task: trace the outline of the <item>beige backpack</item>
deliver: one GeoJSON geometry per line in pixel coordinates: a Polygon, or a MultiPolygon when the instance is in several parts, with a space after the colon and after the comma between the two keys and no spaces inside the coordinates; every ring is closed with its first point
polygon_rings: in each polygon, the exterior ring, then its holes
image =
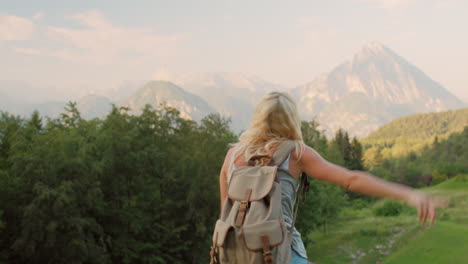
{"type": "MultiPolygon", "coordinates": [[[[224,203],[220,218],[216,223],[213,236],[213,245],[210,252],[211,258],[210,264],[219,263],[241,264],[274,263],[282,264],[290,262],[291,254],[291,238],[298,207],[297,199],[290,233],[287,229],[282,216],[281,186],[277,173],[278,166],[282,164],[295,147],[295,143],[291,141],[284,141],[273,155],[268,166],[248,166],[236,168],[232,173],[229,184],[228,194],[224,203]]],[[[307,176],[303,173],[299,189],[304,197],[308,185],[307,176]]]]}

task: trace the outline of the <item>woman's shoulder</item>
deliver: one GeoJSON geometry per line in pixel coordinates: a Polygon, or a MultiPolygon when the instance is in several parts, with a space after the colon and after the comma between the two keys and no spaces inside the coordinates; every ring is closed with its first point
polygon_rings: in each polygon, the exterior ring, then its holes
{"type": "Polygon", "coordinates": [[[248,163],[245,162],[243,154],[242,154],[238,145],[232,145],[228,150],[225,158],[229,163],[233,163],[235,167],[239,167],[244,166],[248,163]]]}
{"type": "Polygon", "coordinates": [[[308,159],[320,157],[320,154],[313,148],[303,143],[300,147],[302,148],[299,151],[297,148],[291,153],[291,157],[299,162],[301,162],[305,160],[310,160],[308,159]]]}
{"type": "Polygon", "coordinates": [[[238,145],[231,145],[228,150],[226,154],[226,158],[229,158],[233,156],[231,155],[234,155],[238,147],[236,146],[238,145]]]}
{"type": "Polygon", "coordinates": [[[293,166],[297,168],[297,170],[304,171],[306,166],[309,165],[313,165],[308,163],[312,162],[310,161],[315,161],[322,160],[322,158],[318,152],[316,150],[309,146],[305,144],[301,144],[301,149],[297,149],[297,147],[291,154],[291,160],[292,166],[293,166]]]}
{"type": "Polygon", "coordinates": [[[303,156],[306,149],[307,148],[311,148],[306,145],[306,144],[302,142],[297,142],[296,140],[296,147],[292,150],[291,154],[291,158],[299,161],[302,157],[303,156]]]}

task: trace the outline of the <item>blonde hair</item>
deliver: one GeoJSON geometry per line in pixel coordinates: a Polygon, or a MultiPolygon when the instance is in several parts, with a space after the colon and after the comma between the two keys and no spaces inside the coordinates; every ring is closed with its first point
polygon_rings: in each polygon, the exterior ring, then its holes
{"type": "Polygon", "coordinates": [[[296,141],[296,152],[299,158],[302,154],[304,146],[301,129],[301,121],[298,113],[297,106],[293,98],[286,93],[280,92],[270,92],[259,101],[255,108],[251,122],[248,129],[240,135],[239,142],[234,144],[234,159],[243,154],[245,161],[249,161],[252,157],[261,156],[270,156],[274,148],[287,139],[296,141]]]}

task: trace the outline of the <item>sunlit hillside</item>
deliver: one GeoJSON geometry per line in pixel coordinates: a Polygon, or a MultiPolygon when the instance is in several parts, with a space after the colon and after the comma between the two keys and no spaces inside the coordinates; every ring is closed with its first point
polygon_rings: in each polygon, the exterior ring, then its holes
{"type": "Polygon", "coordinates": [[[362,264],[389,263],[434,264],[465,263],[468,250],[467,240],[468,234],[468,175],[458,175],[457,177],[436,186],[422,190],[430,194],[450,200],[449,208],[438,209],[438,219],[433,228],[423,228],[418,225],[416,211],[403,205],[398,215],[392,216],[376,216],[377,207],[388,206],[393,202],[380,201],[361,208],[348,208],[341,213],[339,220],[329,228],[329,232],[325,233],[318,231],[308,234],[316,243],[310,243],[307,248],[310,259],[318,263],[351,263],[362,264]]]}

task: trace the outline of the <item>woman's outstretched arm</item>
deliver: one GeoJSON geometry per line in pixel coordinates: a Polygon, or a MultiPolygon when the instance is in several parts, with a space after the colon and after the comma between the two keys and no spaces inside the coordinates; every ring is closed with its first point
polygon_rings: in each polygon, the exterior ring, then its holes
{"type": "Polygon", "coordinates": [[[337,184],[351,191],[360,193],[371,196],[385,197],[402,201],[418,209],[418,218],[421,225],[425,225],[426,221],[429,220],[432,226],[436,216],[436,207],[442,207],[440,203],[433,200],[423,193],[415,190],[407,186],[390,182],[383,180],[363,171],[359,171],[349,170],[329,162],[322,158],[316,151],[311,148],[306,146],[304,150],[303,155],[299,161],[299,165],[302,171],[311,176],[319,180],[325,181],[337,184]]]}

